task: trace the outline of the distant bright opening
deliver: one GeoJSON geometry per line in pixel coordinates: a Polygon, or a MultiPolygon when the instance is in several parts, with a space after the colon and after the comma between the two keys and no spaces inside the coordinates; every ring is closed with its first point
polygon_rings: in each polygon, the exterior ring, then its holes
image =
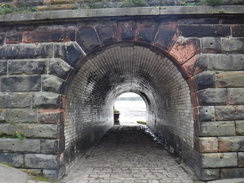
{"type": "Polygon", "coordinates": [[[114,105],[114,109],[119,111],[120,115],[119,119],[120,125],[133,125],[142,124],[146,122],[147,116],[146,109],[146,105],[144,101],[140,95],[131,92],[127,92],[120,95],[117,99],[114,105]]]}

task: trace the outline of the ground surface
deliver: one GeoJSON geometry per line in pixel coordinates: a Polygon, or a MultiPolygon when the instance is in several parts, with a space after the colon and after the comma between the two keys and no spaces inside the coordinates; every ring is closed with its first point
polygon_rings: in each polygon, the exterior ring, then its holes
{"type": "Polygon", "coordinates": [[[189,183],[193,182],[192,178],[190,177],[167,151],[163,149],[162,145],[156,143],[149,134],[147,134],[137,126],[116,126],[109,131],[82,165],[61,181],[63,183],[145,183],[183,183],[181,182],[189,183]]]}

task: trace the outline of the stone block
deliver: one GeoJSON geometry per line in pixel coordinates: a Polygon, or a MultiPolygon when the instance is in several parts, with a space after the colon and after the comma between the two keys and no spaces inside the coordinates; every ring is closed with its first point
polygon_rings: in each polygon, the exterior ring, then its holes
{"type": "Polygon", "coordinates": [[[48,92],[38,92],[33,94],[33,102],[32,107],[34,108],[51,109],[61,108],[62,106],[62,100],[59,94],[48,92]]]}
{"type": "Polygon", "coordinates": [[[97,33],[99,37],[101,44],[104,45],[114,43],[118,41],[117,38],[116,25],[105,25],[101,26],[97,26],[97,33]]]}
{"type": "Polygon", "coordinates": [[[181,25],[179,26],[178,27],[179,31],[180,31],[182,36],[185,37],[223,37],[230,36],[230,26],[222,25],[200,25],[202,26],[196,25],[181,25]]]}
{"type": "Polygon", "coordinates": [[[198,54],[199,50],[199,47],[200,43],[199,39],[193,38],[184,38],[180,37],[173,46],[171,50],[170,51],[170,55],[174,57],[179,64],[183,64],[184,63],[195,55],[198,54]]]}
{"type": "Polygon", "coordinates": [[[233,167],[237,166],[237,154],[235,153],[203,153],[202,156],[202,164],[203,168],[214,168],[229,167],[233,167]]]}
{"type": "Polygon", "coordinates": [[[224,52],[233,53],[244,53],[244,38],[233,38],[229,37],[231,38],[221,38],[222,51],[224,52]]]}
{"type": "Polygon", "coordinates": [[[118,25],[118,36],[121,40],[122,41],[131,41],[135,39],[135,31],[137,27],[136,26],[136,22],[132,21],[125,21],[123,22],[119,22],[118,25]]]}
{"type": "Polygon", "coordinates": [[[4,34],[0,34],[0,45],[3,45],[5,40],[5,35],[4,34]]]}
{"type": "Polygon", "coordinates": [[[50,59],[49,74],[55,75],[63,79],[66,79],[69,73],[69,71],[73,68],[63,60],[59,58],[53,58],[55,59],[50,59]]]}
{"type": "Polygon", "coordinates": [[[202,38],[201,41],[201,52],[204,53],[220,53],[221,51],[221,40],[220,38],[216,38],[215,36],[215,38],[211,37],[204,37],[206,38],[202,38]]]}
{"type": "Polygon", "coordinates": [[[219,137],[218,141],[219,143],[219,150],[220,152],[237,151],[244,151],[244,135],[243,137],[241,136],[237,136],[235,137],[219,137]]]}
{"type": "Polygon", "coordinates": [[[8,63],[8,71],[9,75],[22,75],[20,74],[26,75],[39,74],[37,75],[46,74],[47,61],[37,59],[39,60],[9,60],[8,63]]]}
{"type": "Polygon", "coordinates": [[[1,60],[0,63],[0,76],[8,74],[7,73],[7,61],[3,60],[1,60]]]}
{"type": "Polygon", "coordinates": [[[157,32],[155,36],[155,39],[153,43],[154,44],[166,50],[168,50],[175,42],[177,38],[176,37],[176,24],[174,23],[170,24],[164,24],[160,25],[157,32]]]}
{"type": "Polygon", "coordinates": [[[59,144],[58,140],[41,140],[41,145],[40,143],[41,153],[44,154],[57,154],[59,150],[58,146],[59,144]]]}
{"type": "Polygon", "coordinates": [[[46,92],[63,93],[65,85],[63,80],[56,76],[50,75],[46,75],[48,76],[42,76],[42,90],[46,92]]]}
{"type": "MultiPolygon", "coordinates": [[[[156,32],[158,29],[158,25],[156,23],[148,24],[149,23],[144,24],[140,23],[141,24],[137,24],[137,29],[135,35],[135,40],[139,42],[143,42],[151,44],[154,40],[156,32]]],[[[165,25],[165,27],[164,28],[160,27],[165,30],[162,32],[164,33],[168,36],[163,40],[165,46],[169,45],[172,41],[172,31],[169,27],[169,25],[165,25]],[[171,30],[167,30],[168,27],[171,30]],[[167,42],[168,41],[170,42],[167,42]]],[[[176,26],[173,27],[175,27],[173,33],[174,31],[173,35],[175,35],[175,32],[176,26]]],[[[161,33],[159,30],[158,34],[159,34],[161,33]]],[[[160,36],[158,35],[157,39],[160,36]]]]}
{"type": "Polygon", "coordinates": [[[0,108],[30,108],[31,106],[31,93],[26,93],[12,92],[6,93],[0,92],[0,108]]]}
{"type": "Polygon", "coordinates": [[[227,91],[228,91],[229,103],[229,104],[242,105],[244,104],[244,88],[228,88],[227,91]]]}
{"type": "Polygon", "coordinates": [[[97,48],[100,46],[100,41],[94,27],[90,26],[83,26],[79,28],[77,32],[76,39],[77,42],[86,53],[88,53],[97,48]]]}
{"type": "Polygon", "coordinates": [[[63,114],[58,111],[46,110],[48,111],[44,110],[45,111],[39,110],[38,113],[38,122],[43,123],[52,123],[57,124],[61,122],[61,116],[63,114]]]}
{"type": "Polygon", "coordinates": [[[25,167],[28,168],[38,168],[53,169],[57,169],[58,165],[57,155],[40,154],[25,154],[25,167]]]}
{"type": "Polygon", "coordinates": [[[206,54],[208,55],[204,55],[206,59],[207,62],[208,60],[208,68],[209,70],[224,71],[240,71],[244,70],[244,56],[240,54],[227,54],[229,55],[221,54],[206,54]]]}
{"type": "Polygon", "coordinates": [[[199,138],[199,142],[200,152],[218,152],[218,138],[214,137],[201,137],[203,138],[199,138]]]}
{"type": "Polygon", "coordinates": [[[212,106],[219,105],[226,105],[227,103],[227,93],[226,89],[214,88],[207,88],[209,89],[205,89],[198,92],[197,93],[199,101],[199,104],[203,106],[208,105],[214,105],[212,106]]]}
{"type": "Polygon", "coordinates": [[[238,166],[240,167],[244,167],[244,152],[238,152],[238,166]]]}
{"type": "Polygon", "coordinates": [[[227,169],[221,169],[221,178],[223,179],[238,178],[244,178],[244,168],[229,168],[227,169]]]}
{"type": "Polygon", "coordinates": [[[215,108],[216,116],[216,120],[240,120],[244,119],[244,106],[242,105],[238,105],[240,106],[216,106],[215,108]]]}
{"type": "Polygon", "coordinates": [[[214,136],[235,136],[235,123],[232,121],[226,121],[224,122],[204,122],[200,123],[200,132],[199,136],[205,136],[209,137],[214,136]]]}
{"type": "Polygon", "coordinates": [[[19,152],[26,153],[24,152],[36,153],[40,153],[40,140],[34,139],[27,139],[21,140],[17,138],[0,138],[0,142],[1,146],[0,147],[0,151],[9,152],[19,152]]]}
{"type": "Polygon", "coordinates": [[[14,32],[7,33],[6,38],[6,44],[17,44],[22,42],[22,33],[21,32],[17,32],[13,31],[14,32]]]}
{"type": "Polygon", "coordinates": [[[195,76],[195,81],[197,89],[200,90],[208,88],[215,88],[216,84],[215,73],[210,71],[206,71],[204,72],[203,72],[195,76]]]}
{"type": "Polygon", "coordinates": [[[242,25],[236,25],[231,27],[232,31],[232,37],[244,37],[244,26],[242,25]]]}
{"type": "Polygon", "coordinates": [[[214,121],[215,119],[215,113],[214,106],[206,106],[202,107],[199,107],[198,109],[199,113],[198,111],[199,115],[198,114],[199,118],[198,120],[202,122],[207,121],[214,121]]]}
{"type": "Polygon", "coordinates": [[[15,134],[17,130],[20,134],[24,134],[26,138],[47,138],[54,139],[58,138],[58,129],[57,125],[51,124],[17,124],[19,125],[13,124],[9,124],[3,123],[5,124],[0,124],[0,134],[15,134]]]}
{"type": "Polygon", "coordinates": [[[2,109],[1,111],[0,109],[0,114],[1,118],[0,119],[0,124],[1,122],[4,123],[33,123],[37,122],[37,114],[36,110],[28,109],[2,109]]]}
{"type": "Polygon", "coordinates": [[[220,177],[220,170],[218,169],[200,169],[200,173],[199,171],[198,176],[200,179],[201,180],[212,180],[219,179],[220,177]]]}
{"type": "Polygon", "coordinates": [[[219,88],[226,87],[244,87],[244,72],[240,71],[236,72],[224,72],[216,75],[216,81],[217,87],[221,87],[219,88]]]}
{"type": "Polygon", "coordinates": [[[85,55],[84,51],[81,48],[77,43],[73,42],[68,42],[66,43],[60,43],[54,44],[54,57],[63,59],[66,62],[73,67],[77,64],[78,61],[82,59],[85,55]]]}
{"type": "Polygon", "coordinates": [[[1,84],[1,88],[2,92],[23,92],[36,91],[40,91],[41,87],[41,77],[39,76],[11,76],[9,77],[5,77],[1,78],[0,82],[1,84]]]}
{"type": "Polygon", "coordinates": [[[236,134],[239,135],[244,135],[244,121],[238,121],[234,122],[236,123],[236,134]]]}
{"type": "Polygon", "coordinates": [[[61,179],[64,175],[65,173],[65,167],[64,166],[60,167],[57,171],[57,168],[56,170],[52,170],[44,169],[43,171],[43,175],[52,179],[57,180],[61,179]]]}
{"type": "Polygon", "coordinates": [[[51,58],[53,55],[53,45],[51,44],[26,44],[22,45],[20,44],[18,45],[5,45],[1,47],[0,52],[0,59],[25,59],[42,58],[51,58]]]}
{"type": "Polygon", "coordinates": [[[24,154],[10,153],[0,153],[0,162],[2,162],[10,165],[16,167],[21,168],[19,167],[24,167],[24,154]]]}
{"type": "Polygon", "coordinates": [[[25,32],[23,35],[23,42],[26,43],[32,43],[39,42],[37,43],[44,42],[64,42],[75,41],[75,31],[73,30],[51,30],[53,31],[45,30],[47,31],[43,31],[25,32]]]}

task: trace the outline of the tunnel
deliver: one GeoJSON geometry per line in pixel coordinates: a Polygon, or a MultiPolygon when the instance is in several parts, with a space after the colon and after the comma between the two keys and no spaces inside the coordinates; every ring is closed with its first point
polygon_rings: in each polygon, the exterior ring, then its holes
{"type": "Polygon", "coordinates": [[[113,113],[113,105],[119,95],[126,92],[133,92],[141,96],[145,102],[147,107],[147,124],[162,140],[166,148],[170,151],[175,154],[181,155],[193,149],[194,140],[193,118],[190,91],[189,87],[182,73],[173,60],[161,51],[140,45],[136,45],[129,43],[122,43],[108,46],[98,51],[91,53],[85,60],[81,60],[78,68],[75,73],[70,78],[70,83],[66,92],[65,124],[64,128],[65,144],[65,162],[67,167],[71,166],[76,158],[85,154],[87,150],[91,148],[114,124],[113,113]]]}

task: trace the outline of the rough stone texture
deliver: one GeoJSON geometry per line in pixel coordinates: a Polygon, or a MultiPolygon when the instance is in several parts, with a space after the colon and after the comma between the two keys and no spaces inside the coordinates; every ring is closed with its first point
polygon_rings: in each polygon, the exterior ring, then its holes
{"type": "Polygon", "coordinates": [[[214,137],[202,137],[204,138],[199,138],[200,150],[200,152],[218,152],[218,139],[214,137]]]}
{"type": "Polygon", "coordinates": [[[224,179],[237,177],[242,178],[244,178],[244,168],[233,168],[229,169],[221,169],[221,177],[224,179]]]}
{"type": "Polygon", "coordinates": [[[222,72],[224,73],[217,74],[216,77],[216,82],[218,87],[244,87],[244,72],[222,72]]]}
{"type": "Polygon", "coordinates": [[[56,169],[58,166],[58,162],[57,157],[58,159],[57,155],[40,154],[25,154],[25,167],[28,168],[39,168],[52,169],[56,169]]]}
{"type": "Polygon", "coordinates": [[[203,53],[220,53],[221,51],[221,40],[220,38],[212,37],[204,37],[206,38],[202,38],[201,41],[201,49],[203,53]]]}
{"type": "Polygon", "coordinates": [[[13,92],[10,93],[0,92],[0,108],[30,108],[31,106],[31,94],[29,93],[13,92]]]}
{"type": "Polygon", "coordinates": [[[198,120],[202,122],[207,121],[214,121],[215,119],[215,110],[213,106],[203,106],[205,107],[201,107],[198,109],[199,113],[199,118],[198,120]]]}
{"type": "Polygon", "coordinates": [[[58,148],[58,142],[59,144],[58,140],[41,140],[40,148],[41,150],[40,152],[43,154],[57,154],[59,149],[58,148]]]}
{"type": "Polygon", "coordinates": [[[218,169],[200,169],[199,175],[200,179],[205,180],[213,180],[220,179],[220,170],[218,169]]]}
{"type": "Polygon", "coordinates": [[[237,151],[244,151],[244,137],[220,137],[218,138],[219,144],[219,150],[220,152],[237,151]]]}
{"type": "Polygon", "coordinates": [[[244,121],[236,121],[236,134],[239,135],[244,135],[244,121]]]}
{"type": "Polygon", "coordinates": [[[61,121],[62,113],[60,111],[46,110],[39,110],[38,113],[38,122],[43,123],[60,123],[61,121]]]}
{"type": "Polygon", "coordinates": [[[222,38],[221,40],[222,50],[223,52],[236,53],[244,53],[244,38],[222,38]]]}
{"type": "Polygon", "coordinates": [[[39,76],[9,76],[11,77],[6,77],[0,78],[1,90],[3,92],[21,92],[36,91],[40,91],[41,89],[41,77],[39,76]]]}
{"type": "Polygon", "coordinates": [[[32,123],[37,121],[37,114],[36,110],[28,109],[1,109],[0,112],[1,115],[0,122],[17,123],[32,123]]]}
{"type": "Polygon", "coordinates": [[[244,167],[244,152],[238,152],[238,166],[240,167],[244,167]]]}
{"type": "Polygon", "coordinates": [[[62,101],[60,95],[55,93],[47,92],[37,92],[39,93],[34,93],[33,96],[33,103],[32,107],[34,108],[38,108],[47,109],[45,108],[51,109],[60,108],[62,105],[62,101]]]}
{"type": "Polygon", "coordinates": [[[17,167],[23,167],[24,165],[24,154],[10,153],[2,153],[1,151],[0,156],[0,162],[6,163],[12,166],[17,167]]]}
{"type": "Polygon", "coordinates": [[[200,128],[200,136],[233,136],[235,135],[235,123],[231,121],[228,121],[224,122],[202,122],[200,128]]]}
{"type": "Polygon", "coordinates": [[[215,81],[216,83],[215,79],[216,81],[215,77],[215,73],[208,71],[204,72],[203,72],[199,74],[196,76],[195,77],[196,86],[198,90],[209,88],[215,88],[215,84],[216,86],[215,81]]]}
{"type": "Polygon", "coordinates": [[[242,25],[239,25],[231,27],[232,29],[232,36],[235,37],[244,37],[244,26],[242,25]]]}
{"type": "Polygon", "coordinates": [[[216,120],[240,120],[244,119],[244,107],[243,105],[239,105],[237,106],[216,106],[215,108],[216,116],[216,120]]]}
{"type": "Polygon", "coordinates": [[[42,90],[47,92],[62,93],[64,88],[64,81],[58,77],[56,76],[50,75],[46,75],[48,76],[42,76],[42,90]]]}
{"type": "Polygon", "coordinates": [[[244,88],[230,88],[226,91],[228,91],[229,99],[229,104],[233,104],[238,105],[244,104],[244,88]]]}
{"type": "Polygon", "coordinates": [[[7,61],[1,60],[0,63],[0,77],[2,75],[6,75],[7,73],[7,61]]]}
{"type": "Polygon", "coordinates": [[[63,79],[66,79],[68,75],[70,70],[72,69],[71,66],[61,59],[57,58],[55,59],[50,59],[49,74],[55,75],[63,79]]]}
{"type": "Polygon", "coordinates": [[[202,90],[197,93],[199,101],[199,104],[204,106],[205,105],[226,105],[227,103],[227,93],[226,89],[204,89],[206,90],[202,90]]]}
{"type": "Polygon", "coordinates": [[[20,74],[27,75],[36,74],[40,75],[41,74],[45,74],[46,72],[46,70],[47,62],[42,60],[34,60],[36,61],[28,60],[9,60],[8,63],[8,71],[9,75],[22,75],[20,74]]]}
{"type": "Polygon", "coordinates": [[[31,139],[27,139],[21,140],[17,138],[17,139],[12,138],[8,139],[9,138],[2,138],[4,139],[0,139],[1,146],[0,147],[0,151],[9,152],[16,152],[16,153],[20,152],[24,153],[28,152],[35,153],[40,153],[40,140],[31,139]]]}
{"type": "Polygon", "coordinates": [[[205,154],[205,152],[202,156],[203,163],[203,167],[206,168],[213,168],[228,167],[232,167],[237,166],[237,154],[235,153],[211,153],[205,154]]]}

